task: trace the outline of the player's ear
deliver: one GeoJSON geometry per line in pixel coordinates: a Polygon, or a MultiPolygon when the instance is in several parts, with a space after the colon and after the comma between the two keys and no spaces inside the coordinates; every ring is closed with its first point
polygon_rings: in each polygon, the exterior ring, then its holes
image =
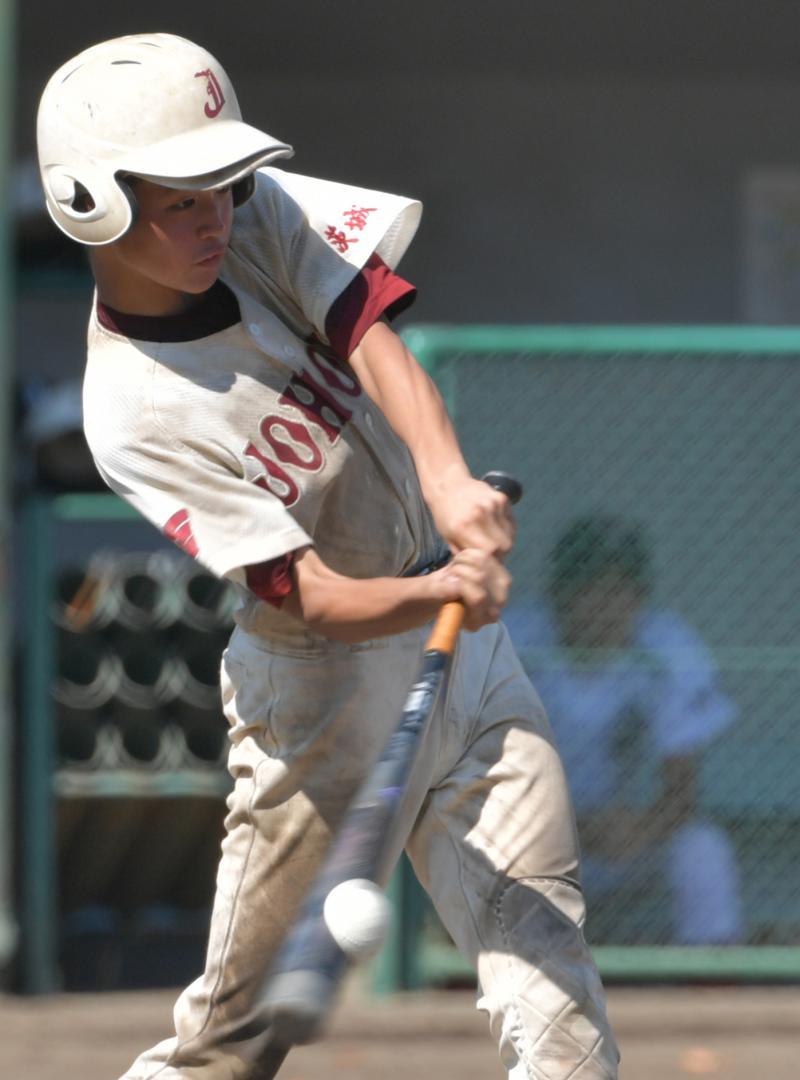
{"type": "Polygon", "coordinates": [[[73,239],[89,244],[103,244],[118,239],[130,228],[136,214],[136,200],[127,178],[107,175],[89,163],[83,163],[76,168],[56,164],[45,167],[42,176],[48,210],[56,224],[73,239]]]}
{"type": "Polygon", "coordinates": [[[95,209],[95,203],[89,191],[79,181],[75,181],[74,186],[74,194],[71,205],[74,210],[79,213],[87,214],[95,209]]]}

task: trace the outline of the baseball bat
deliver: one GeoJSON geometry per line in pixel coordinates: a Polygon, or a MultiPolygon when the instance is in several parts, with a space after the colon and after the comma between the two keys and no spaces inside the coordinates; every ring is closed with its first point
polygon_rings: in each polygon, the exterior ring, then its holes
{"type": "MultiPolygon", "coordinates": [[[[458,601],[443,604],[427,641],[418,675],[406,699],[401,716],[380,757],[358,789],[294,925],[280,949],[259,997],[259,1011],[269,1025],[275,1045],[288,1047],[314,1041],[331,1006],[350,959],[336,943],[326,925],[323,910],[327,895],[338,885],[358,878],[380,883],[387,869],[386,860],[390,853],[387,841],[411,775],[421,743],[421,736],[434,709],[442,685],[445,680],[465,614],[462,602],[458,601]]],[[[502,472],[489,472],[482,479],[506,495],[511,503],[517,503],[523,491],[519,482],[502,472]]]]}

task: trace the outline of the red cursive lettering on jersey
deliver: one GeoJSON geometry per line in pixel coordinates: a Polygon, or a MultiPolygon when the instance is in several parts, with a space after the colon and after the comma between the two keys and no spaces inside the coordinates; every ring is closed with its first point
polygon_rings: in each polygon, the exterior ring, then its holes
{"type": "Polygon", "coordinates": [[[358,238],[348,237],[342,229],[337,230],[335,226],[331,225],[325,231],[325,238],[330,242],[332,246],[342,254],[346,253],[351,245],[358,242],[358,238]]]}
{"type": "Polygon", "coordinates": [[[356,378],[348,373],[337,363],[322,357],[310,347],[307,347],[307,355],[313,366],[322,376],[328,386],[352,397],[358,397],[361,393],[361,388],[356,378]]]}
{"type": "Polygon", "coordinates": [[[314,370],[314,376],[306,369],[292,377],[279,399],[279,404],[289,406],[298,411],[302,419],[298,420],[270,413],[259,422],[259,433],[274,457],[249,442],[243,453],[263,464],[268,476],[258,476],[254,482],[277,497],[289,508],[299,500],[300,489],[290,470],[318,471],[324,463],[323,452],[307,422],[320,427],[331,446],[337,441],[346,422],[353,414],[336,399],[336,391],[354,399],[362,393],[359,382],[335,363],[323,358],[308,346],[307,355],[314,370]]]}
{"type": "Polygon", "coordinates": [[[297,502],[300,493],[298,485],[283,467],[260,451],[252,442],[247,444],[244,454],[257,460],[265,467],[267,476],[258,476],[253,482],[279,499],[288,507],[297,502]]]}
{"type": "Polygon", "coordinates": [[[349,230],[363,230],[367,224],[369,215],[378,209],[374,208],[357,207],[354,203],[351,208],[345,211],[343,215],[346,226],[349,230]]]}
{"type": "Polygon", "coordinates": [[[323,455],[308,429],[302,422],[291,420],[281,416],[269,415],[262,420],[259,426],[261,435],[274,451],[279,461],[307,471],[317,471],[323,463],[323,455]]]}
{"type": "Polygon", "coordinates": [[[345,424],[351,417],[352,413],[339,404],[333,396],[324,388],[319,386],[307,373],[303,373],[293,377],[279,400],[279,404],[291,406],[299,410],[310,421],[320,426],[332,445],[338,439],[345,424]]]}

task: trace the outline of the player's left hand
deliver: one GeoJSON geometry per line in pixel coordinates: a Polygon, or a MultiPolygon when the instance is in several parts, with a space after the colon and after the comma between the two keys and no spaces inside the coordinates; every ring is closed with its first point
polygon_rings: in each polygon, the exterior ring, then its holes
{"type": "Polygon", "coordinates": [[[446,566],[430,575],[431,583],[440,582],[445,590],[452,589],[451,594],[442,593],[443,600],[458,599],[464,604],[464,629],[474,631],[488,624],[499,621],[503,607],[507,601],[511,583],[511,575],[500,560],[481,549],[467,548],[457,553],[446,566]]]}
{"type": "Polygon", "coordinates": [[[470,548],[478,549],[498,558],[504,558],[512,549],[515,537],[515,521],[508,498],[484,482],[467,475],[443,484],[440,496],[432,503],[431,508],[437,528],[454,553],[470,548]]]}

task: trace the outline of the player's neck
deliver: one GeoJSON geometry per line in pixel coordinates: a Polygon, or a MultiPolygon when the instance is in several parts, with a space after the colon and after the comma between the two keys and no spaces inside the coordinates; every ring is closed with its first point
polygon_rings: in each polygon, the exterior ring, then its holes
{"type": "Polygon", "coordinates": [[[128,315],[162,317],[184,313],[198,302],[198,296],[169,287],[119,265],[112,259],[105,258],[103,251],[91,252],[90,259],[95,279],[99,301],[109,308],[128,315]]]}

